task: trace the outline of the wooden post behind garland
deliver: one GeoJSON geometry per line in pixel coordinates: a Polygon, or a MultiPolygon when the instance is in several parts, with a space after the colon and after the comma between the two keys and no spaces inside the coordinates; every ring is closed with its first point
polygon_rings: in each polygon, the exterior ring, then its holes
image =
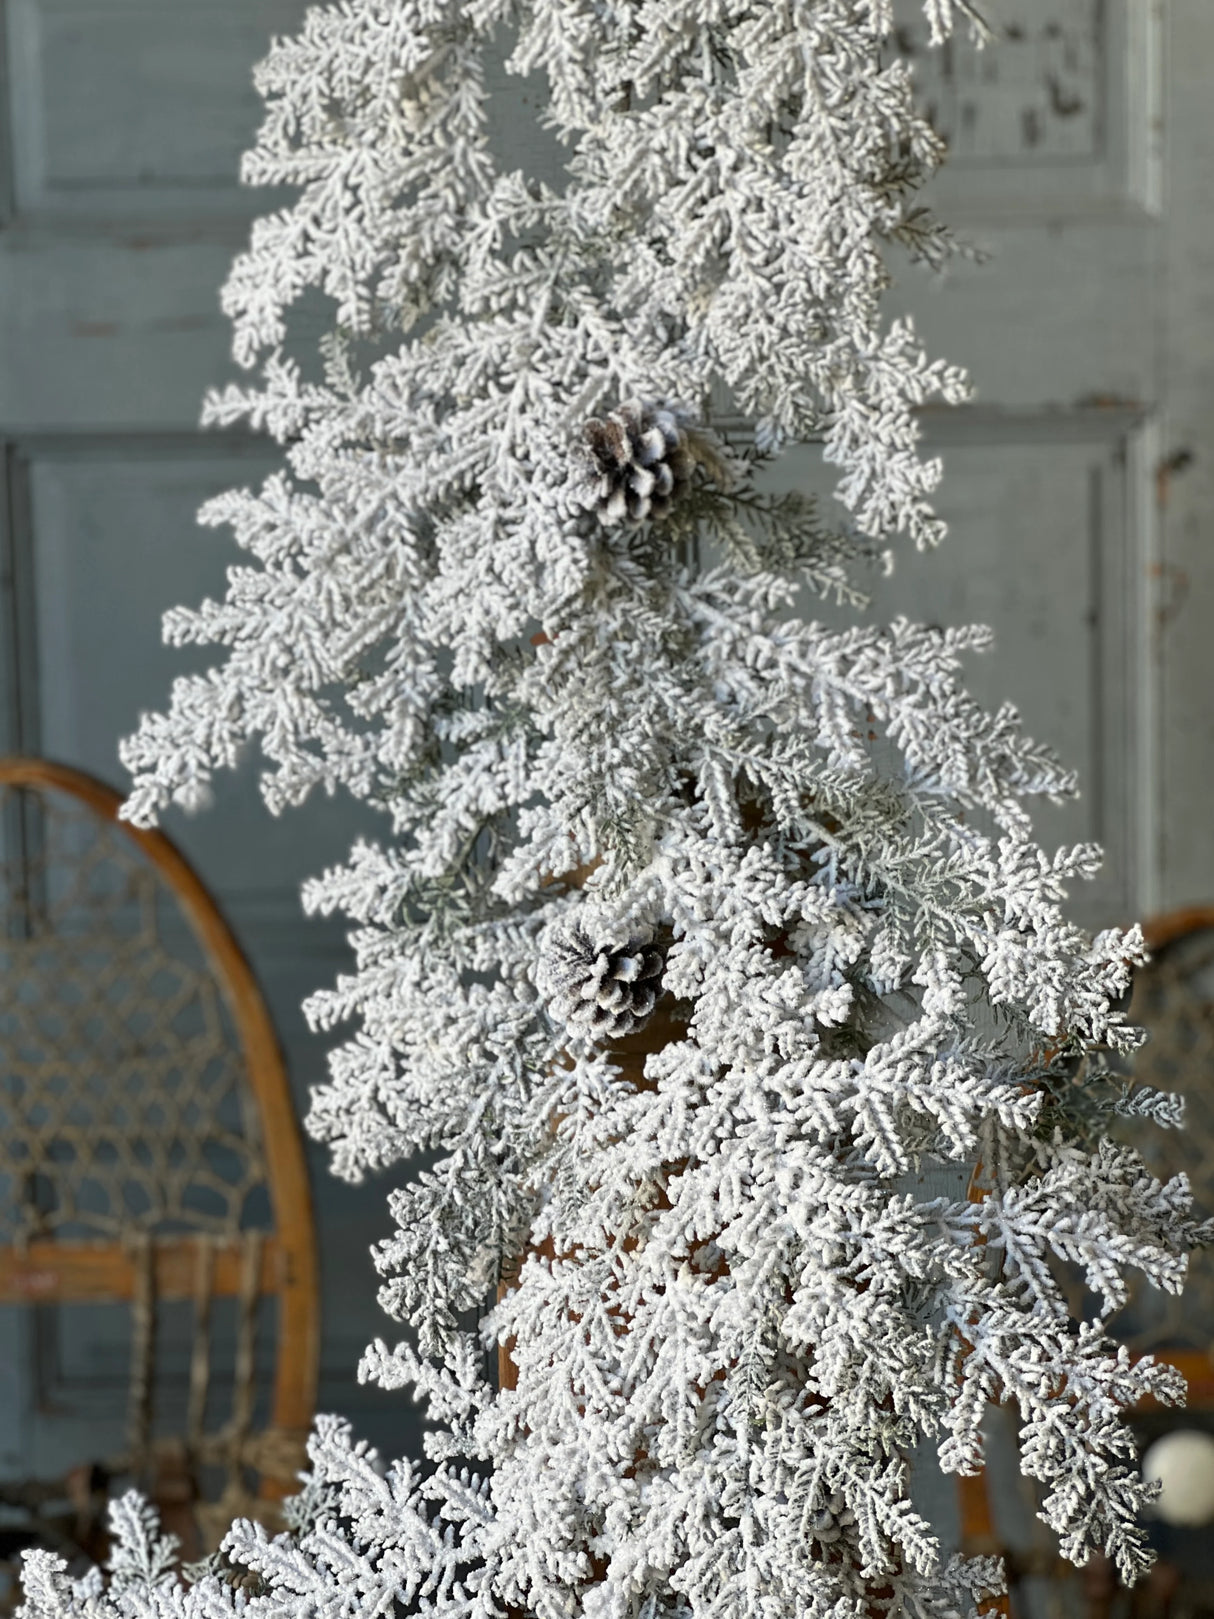
{"type": "MultiPolygon", "coordinates": [[[[646,1058],[687,1035],[687,1008],[664,998],[643,1027],[607,1046],[606,1053],[637,1091],[655,1088],[644,1072],[646,1058]]],[[[1005,1556],[1007,1552],[994,1519],[986,1471],[973,1476],[962,1476],[956,1481],[961,1551],[968,1556],[1005,1556]]],[[[1214,1353],[1183,1351],[1163,1357],[1180,1369],[1189,1381],[1191,1397],[1201,1404],[1214,1404],[1214,1353]]],[[[1155,950],[1199,926],[1214,927],[1214,909],[1196,908],[1161,918],[1145,926],[1148,945],[1155,950]]],[[[518,1370],[511,1353],[514,1340],[509,1340],[498,1349],[498,1383],[501,1390],[515,1390],[518,1385],[518,1370]]],[[[986,1600],[981,1611],[989,1616],[1010,1619],[1010,1598],[1008,1593],[986,1600]]],[[[524,1248],[519,1263],[532,1253],[553,1259],[556,1253],[551,1239],[524,1248]]],[[[981,1196],[978,1184],[981,1168],[976,1166],[967,1193],[975,1201],[981,1196]]],[[[496,1289],[498,1302],[506,1297],[514,1283],[503,1280],[496,1289]]],[[[575,873],[574,886],[581,886],[589,872],[585,870],[575,873]]],[[[1061,1561],[1050,1560],[1049,1566],[1031,1571],[1049,1574],[1061,1561]]]]}
{"type": "MultiPolygon", "coordinates": [[[[607,1054],[626,1079],[638,1090],[654,1089],[653,1083],[644,1076],[644,1065],[648,1056],[664,1049],[667,1044],[685,1037],[688,1025],[685,1008],[666,997],[660,1000],[644,1026],[606,1047],[607,1054]]],[[[518,1372],[511,1354],[511,1339],[498,1350],[498,1387],[508,1391],[517,1388],[518,1372]]],[[[552,1259],[556,1255],[550,1238],[541,1243],[528,1246],[520,1257],[520,1264],[530,1252],[552,1259]]],[[[512,1283],[504,1280],[498,1287],[497,1296],[499,1302],[511,1291],[512,1283]]]]}

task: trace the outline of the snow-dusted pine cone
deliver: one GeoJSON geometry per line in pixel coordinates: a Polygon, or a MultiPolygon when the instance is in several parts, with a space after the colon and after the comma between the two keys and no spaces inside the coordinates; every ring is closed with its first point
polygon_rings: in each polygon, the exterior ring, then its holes
{"type": "Polygon", "coordinates": [[[690,478],[694,462],[685,423],[677,412],[656,402],[632,400],[622,404],[606,416],[589,419],[582,431],[588,458],[584,489],[587,504],[593,506],[603,524],[614,525],[627,520],[636,523],[663,517],[690,478]]]}
{"type": "Polygon", "coordinates": [[[648,1018],[656,1002],[664,963],[660,952],[650,948],[652,935],[647,930],[632,937],[621,947],[617,941],[596,940],[580,917],[551,931],[537,973],[538,986],[554,1018],[572,1030],[606,1041],[628,1034],[648,1018]]]}
{"type": "Polygon", "coordinates": [[[810,1531],[819,1542],[829,1545],[839,1540],[856,1522],[854,1515],[847,1507],[842,1495],[836,1494],[829,1497],[827,1504],[816,1512],[809,1520],[810,1531]]]}

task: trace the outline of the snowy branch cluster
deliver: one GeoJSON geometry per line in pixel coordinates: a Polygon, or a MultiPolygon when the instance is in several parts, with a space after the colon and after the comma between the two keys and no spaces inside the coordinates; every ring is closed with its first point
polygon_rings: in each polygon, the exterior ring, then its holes
{"type": "MultiPolygon", "coordinates": [[[[1102,1130],[1118,1106],[1169,1114],[1168,1103],[1103,1082],[1105,1054],[1134,1044],[1117,1008],[1142,949],[1138,931],[1087,936],[1064,917],[1066,889],[1095,869],[1094,848],[1044,853],[1032,840],[1026,799],[1071,795],[1075,782],[1005,709],[986,714],[965,694],[960,668],[987,632],[869,624],[860,613],[863,571],[901,532],[922,547],[940,538],[929,499],[940,469],[916,450],[915,407],[965,397],[965,379],[880,314],[892,254],[941,261],[952,244],[917,201],[942,145],[914,110],[907,70],[888,48],[889,0],[346,0],[309,16],[257,71],[268,114],[245,178],[299,187],[296,204],[260,221],[224,292],[239,358],[260,380],[212,396],[207,419],[266,429],[285,446],[286,470],[204,509],[248,553],[223,600],[168,615],[168,638],[226,649],[125,745],[135,820],[204,799],[210,773],[257,739],[273,809],[340,787],[382,809],[386,832],[307,887],[308,905],[352,919],[356,970],[309,1002],[318,1030],[353,1023],[308,1120],[344,1177],[398,1167],[381,1300],[413,1337],[368,1349],[362,1375],[426,1400],[430,1466],[381,1465],[330,1419],[314,1435],[308,1510],[288,1537],[237,1523],[225,1554],[257,1577],[239,1591],[215,1574],[180,1587],[142,1511],[122,1505],[113,1583],[73,1583],[48,1554],[31,1559],[26,1619],[382,1613],[414,1600],[436,1614],[626,1619],[970,1614],[1000,1577],[990,1560],[946,1559],[907,1495],[911,1452],[931,1440],[946,1471],[978,1471],[987,1401],[1019,1407],[1025,1469],[1048,1485],[1047,1514],[1073,1559],[1105,1550],[1130,1577],[1145,1564],[1135,1452],[1119,1413],[1145,1393],[1177,1398],[1173,1372],[1129,1357],[1103,1331],[1132,1267],[1175,1291],[1197,1237],[1184,1182],[1161,1185],[1102,1130]],[[629,400],[708,445],[661,518],[602,522],[585,501],[585,427],[629,400]],[[512,71],[546,75],[550,123],[571,152],[564,192],[496,167],[486,139],[485,52],[507,50],[512,71]],[[757,470],[808,437],[837,468],[845,521],[833,530],[806,496],[763,494],[757,470]],[[319,381],[284,356],[292,305],[318,287],[336,308],[319,381]],[[831,628],[795,615],[797,597],[834,596],[851,621],[831,628]],[[957,1195],[923,1197],[914,1170],[952,1163],[957,1195]],[[496,1389],[486,1352],[508,1343],[518,1387],[496,1389]],[[1076,1276],[1093,1301],[1082,1323],[1067,1308],[1076,1276]],[[435,1167],[410,1180],[402,1167],[426,1149],[435,1167]]],[[[949,0],[927,0],[937,39],[953,26],[949,0]]]]}

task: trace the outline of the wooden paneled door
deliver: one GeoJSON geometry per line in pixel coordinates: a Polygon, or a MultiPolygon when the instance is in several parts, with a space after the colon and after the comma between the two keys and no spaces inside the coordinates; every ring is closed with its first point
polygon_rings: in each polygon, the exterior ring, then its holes
{"type": "MultiPolygon", "coordinates": [[[[198,503],[227,486],[259,480],[275,463],[274,447],[249,438],[195,430],[203,389],[233,374],[217,292],[253,214],[274,200],[237,187],[237,162],[260,117],[249,71],[273,35],[293,28],[305,8],[291,0],[0,0],[0,195],[0,559],[0,752],[40,754],[123,784],[115,746],[144,708],[162,705],[175,672],[200,665],[160,647],[159,616],[167,606],[223,591],[225,567],[239,556],[227,538],[193,526],[198,503]]],[[[299,1102],[323,1072],[323,1047],[304,1031],[299,1001],[348,963],[341,928],[303,921],[296,892],[301,876],[337,859],[351,840],[351,813],[326,802],[278,823],[259,804],[251,770],[219,783],[216,806],[196,819],[166,819],[233,924],[269,997],[299,1102]]],[[[75,1309],[68,1331],[52,1312],[0,1309],[0,1477],[53,1476],[71,1461],[111,1449],[115,1391],[126,1388],[127,1352],[114,1311],[75,1309]]],[[[392,1449],[413,1444],[416,1423],[408,1403],[357,1387],[355,1369],[363,1344],[388,1326],[377,1310],[368,1243],[387,1232],[382,1185],[357,1191],[333,1182],[313,1153],[325,1296],[320,1408],[352,1412],[360,1429],[392,1449]]]]}
{"type": "Polygon", "coordinates": [[[930,620],[982,619],[996,628],[998,651],[975,665],[973,686],[989,700],[1014,699],[1033,733],[1056,745],[1080,773],[1082,800],[1039,819],[1045,839],[1096,838],[1109,851],[1104,873],[1077,905],[1091,924],[1118,922],[1214,898],[1214,818],[1207,809],[1214,780],[1214,563],[1209,534],[1214,404],[1213,199],[1214,185],[1214,9],[1200,0],[994,0],[998,47],[979,54],[963,42],[929,54],[908,2],[900,39],[916,68],[921,96],[952,143],[952,162],[935,187],[940,212],[991,255],[983,266],[962,266],[939,288],[898,270],[892,301],[913,312],[930,348],[968,366],[978,393],[971,411],[929,419],[928,436],[945,461],[940,506],[954,524],[942,552],[901,569],[881,600],[930,620]]]}
{"type": "MultiPolygon", "coordinates": [[[[1100,837],[1110,852],[1104,876],[1078,904],[1097,923],[1214,897],[1214,633],[1214,574],[1206,532],[1214,467],[1214,225],[1213,7],[1191,0],[989,0],[1003,39],[982,57],[961,41],[929,56],[914,0],[907,0],[900,40],[955,157],[935,189],[941,211],[993,253],[986,266],[959,265],[941,287],[896,264],[890,311],[912,310],[931,349],[970,367],[979,399],[965,414],[928,414],[927,433],[946,463],[940,503],[954,530],[937,556],[904,558],[876,606],[933,621],[989,620],[999,651],[973,666],[973,684],[986,700],[1015,699],[1034,733],[1056,744],[1082,773],[1082,802],[1041,816],[1046,839],[1100,837]]],[[[194,431],[201,392],[231,372],[216,292],[260,199],[235,187],[236,160],[258,117],[248,71],[271,33],[295,23],[299,0],[0,0],[4,216],[0,239],[0,527],[4,578],[0,749],[44,753],[116,779],[115,742],[190,660],[159,647],[159,611],[221,589],[228,542],[193,528],[192,511],[213,490],[258,478],[273,462],[263,443],[194,431]]],[[[295,885],[349,842],[352,814],[326,802],[277,824],[259,808],[249,770],[222,784],[211,813],[170,826],[228,911],[269,991],[301,1097],[323,1060],[296,1011],[300,997],[343,963],[340,930],[299,924],[295,885]]],[[[379,1329],[370,1264],[357,1252],[385,1227],[380,1187],[363,1194],[320,1183],[326,1298],[321,1404],[357,1409],[352,1369],[360,1343],[379,1329]]],[[[38,1356],[0,1319],[0,1469],[22,1471],[37,1454],[38,1422],[70,1412],[99,1363],[78,1344],[75,1361],[38,1356]]],[[[550,148],[531,128],[535,90],[494,123],[506,161],[529,163],[550,148]]],[[[803,483],[822,481],[808,451],[788,471],[803,483]]],[[[387,1443],[392,1402],[374,1416],[387,1443]]]]}
{"type": "Polygon", "coordinates": [[[1152,613],[1157,593],[1156,473],[1169,448],[1159,350],[1160,273],[1164,255],[1164,18],[1153,0],[1000,0],[988,8],[998,43],[979,53],[963,38],[932,52],[909,3],[898,39],[915,70],[920,97],[952,148],[951,163],[932,189],[939,212],[989,258],[954,268],[942,286],[897,267],[891,303],[913,313],[930,349],[968,367],[977,395],[966,412],[927,412],[926,439],[945,464],[939,503],[952,528],[938,554],[910,559],[880,593],[880,608],[936,622],[980,621],[995,628],[996,651],[973,662],[971,686],[988,704],[1014,700],[1032,734],[1054,745],[1080,776],[1080,802],[1041,810],[1038,833],[1046,843],[1095,839],[1108,850],[1098,882],[1075,894],[1076,908],[1091,924],[1120,922],[1157,908],[1161,882],[1158,678],[1152,613]]]}
{"type": "MultiPolygon", "coordinates": [[[[875,591],[874,612],[938,623],[987,622],[996,632],[995,652],[972,662],[969,685],[989,705],[1012,699],[1033,735],[1054,745],[1080,774],[1080,800],[1039,809],[1036,830],[1046,844],[1096,839],[1108,852],[1100,878],[1073,895],[1074,911],[1097,927],[1214,899],[1214,519],[1214,96],[1214,8],[1205,0],[989,0],[998,43],[981,53],[962,38],[931,52],[917,0],[897,0],[898,48],[914,66],[921,101],[951,145],[951,161],[931,190],[939,213],[988,257],[953,266],[942,282],[891,258],[890,313],[912,313],[930,352],[967,366],[977,393],[972,407],[924,412],[925,441],[944,460],[939,505],[951,532],[935,555],[900,555],[895,573],[875,591]]],[[[916,1488],[947,1543],[959,1538],[955,1481],[941,1479],[925,1455],[916,1488]]],[[[814,451],[803,450],[784,477],[828,489],[814,451]]]]}
{"type": "MultiPolygon", "coordinates": [[[[927,414],[926,436],[945,464],[939,507],[953,526],[939,554],[906,560],[879,593],[878,609],[938,622],[985,621],[996,629],[997,651],[974,664],[971,686],[990,703],[1013,699],[1033,734],[1055,745],[1080,774],[1080,801],[1040,813],[1037,830],[1047,843],[1095,838],[1108,851],[1104,871],[1074,903],[1088,924],[1108,925],[1214,899],[1214,548],[1210,543],[1214,412],[1214,8],[1205,0],[991,0],[999,44],[982,54],[961,41],[930,54],[908,0],[899,42],[915,66],[921,96],[952,145],[952,163],[934,187],[939,212],[990,255],[985,265],[961,265],[939,286],[896,267],[891,303],[913,313],[931,351],[966,365],[977,391],[966,412],[927,414]]],[[[922,1500],[947,1540],[957,1544],[956,1486],[923,1464],[922,1500]]],[[[1004,1535],[1022,1532],[1024,1553],[1036,1545],[1031,1511],[1012,1497],[995,1501],[1004,1535]]],[[[1054,1612],[1044,1587],[1028,1603],[1034,1618],[1054,1612]]]]}

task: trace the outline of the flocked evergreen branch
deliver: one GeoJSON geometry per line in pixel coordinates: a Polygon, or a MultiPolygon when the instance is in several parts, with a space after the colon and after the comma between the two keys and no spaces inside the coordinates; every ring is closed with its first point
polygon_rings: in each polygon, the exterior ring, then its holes
{"type": "MultiPolygon", "coordinates": [[[[257,70],[268,113],[245,178],[297,187],[297,201],[258,223],[224,290],[238,360],[259,377],[211,396],[206,419],[270,432],[284,447],[284,470],[203,509],[247,553],[222,600],[167,615],[167,637],[225,649],[125,744],[134,820],[204,800],[211,774],[257,741],[274,810],[340,787],[382,811],[385,831],[305,887],[309,907],[351,919],[352,969],[307,1006],[318,1031],[346,1026],[308,1120],[346,1178],[397,1167],[380,1300],[413,1337],[369,1347],[360,1374],[426,1402],[428,1464],[382,1465],[333,1418],[318,1422],[307,1488],[283,1537],[237,1522],[216,1564],[177,1586],[140,1508],[120,1507],[114,1580],[76,1583],[41,1553],[27,1566],[27,1619],[385,1613],[621,1619],[972,1614],[1001,1578],[990,1559],[947,1558],[909,1498],[911,1455],[927,1438],[948,1471],[978,1470],[988,1401],[1018,1407],[1025,1470],[1046,1485],[1045,1514],[1075,1561],[1101,1550],[1131,1579],[1147,1562],[1127,1406],[1180,1394],[1173,1372],[1118,1348],[1107,1331],[1132,1273],[1176,1291],[1198,1227],[1183,1178],[1160,1186],[1108,1128],[1120,1114],[1179,1124],[1174,1098],[1128,1089],[1111,1064],[1137,1040],[1121,1009],[1143,945],[1137,929],[1090,936],[1066,919],[1067,890],[1096,870],[1096,849],[1041,850],[1031,839],[1031,802],[1074,794],[1074,776],[1024,735],[1010,706],[987,714],[965,692],[963,666],[990,635],[858,618],[866,573],[898,540],[934,545],[936,464],[918,454],[916,408],[966,397],[966,380],[880,311],[893,253],[940,263],[954,244],[917,199],[944,148],[913,107],[908,69],[888,50],[889,0],[350,0],[313,11],[257,70]],[[497,167],[486,137],[485,53],[506,49],[512,72],[545,76],[551,129],[569,150],[564,189],[497,167]],[[836,470],[844,518],[833,528],[809,497],[759,488],[786,443],[813,439],[836,470]],[[293,306],[317,288],[334,309],[317,382],[286,354],[293,306]],[[517,1386],[495,1388],[484,1357],[507,1343],[517,1386]],[[953,1192],[925,1196],[915,1171],[951,1166],[953,1192]],[[819,596],[843,610],[828,626],[796,615],[819,596]],[[1083,1320],[1070,1309],[1075,1276],[1095,1301],[1083,1320]],[[467,1322],[499,1290],[478,1334],[467,1322]]],[[[925,0],[937,43],[970,6],[925,0]]]]}

